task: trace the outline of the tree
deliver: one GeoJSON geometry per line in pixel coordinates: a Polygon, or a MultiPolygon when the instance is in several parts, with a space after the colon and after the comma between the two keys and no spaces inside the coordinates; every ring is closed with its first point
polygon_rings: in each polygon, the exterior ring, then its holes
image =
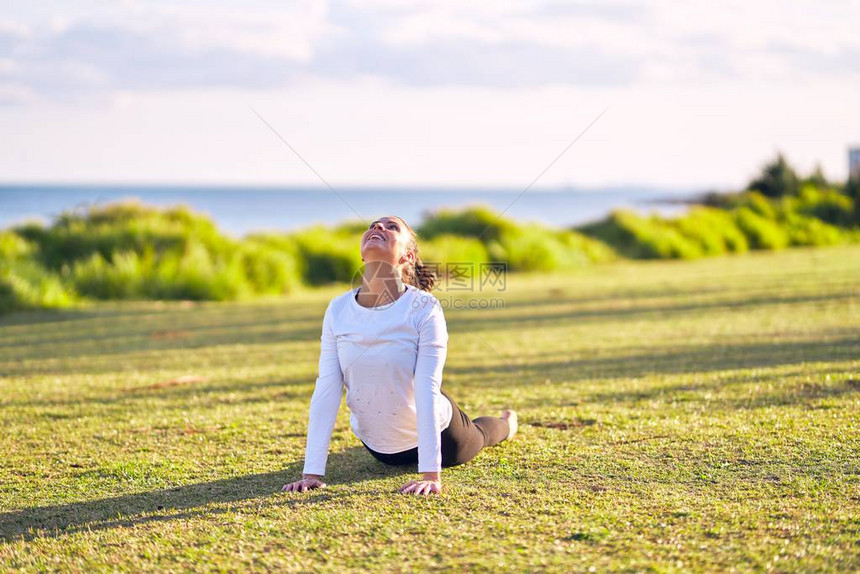
{"type": "Polygon", "coordinates": [[[795,195],[799,194],[801,182],[796,172],[788,163],[782,153],[779,153],[774,161],[764,166],[760,175],[748,185],[747,190],[756,190],[769,197],[779,197],[787,195],[795,195]]]}
{"type": "Polygon", "coordinates": [[[860,176],[850,176],[846,184],[844,189],[844,193],[851,198],[856,202],[860,202],[860,176]]]}
{"type": "Polygon", "coordinates": [[[812,173],[805,179],[805,183],[811,184],[820,189],[824,189],[832,186],[824,174],[823,169],[820,163],[818,163],[812,173]]]}
{"type": "Polygon", "coordinates": [[[847,181],[843,192],[848,196],[853,199],[854,205],[854,213],[855,223],[860,224],[860,176],[856,175],[851,175],[847,181]]]}

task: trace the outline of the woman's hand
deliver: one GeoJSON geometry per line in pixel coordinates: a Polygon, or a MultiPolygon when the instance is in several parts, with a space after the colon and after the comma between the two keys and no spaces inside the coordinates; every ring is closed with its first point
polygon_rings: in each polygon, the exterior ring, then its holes
{"type": "Polygon", "coordinates": [[[433,473],[425,472],[422,480],[414,480],[409,482],[399,489],[399,492],[404,493],[411,493],[428,495],[432,493],[441,493],[442,489],[441,479],[439,473],[433,473]]]}
{"type": "Polygon", "coordinates": [[[303,479],[286,485],[281,490],[285,492],[304,492],[318,488],[322,488],[327,485],[320,480],[322,478],[320,475],[304,474],[303,479]]]}

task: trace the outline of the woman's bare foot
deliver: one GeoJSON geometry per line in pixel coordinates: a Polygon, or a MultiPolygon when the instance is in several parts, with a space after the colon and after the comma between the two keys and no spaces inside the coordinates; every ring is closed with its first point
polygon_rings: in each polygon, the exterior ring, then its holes
{"type": "Polygon", "coordinates": [[[518,419],[516,411],[512,410],[505,410],[502,414],[501,418],[506,420],[509,425],[509,433],[506,440],[512,439],[515,435],[518,429],[518,419]]]}

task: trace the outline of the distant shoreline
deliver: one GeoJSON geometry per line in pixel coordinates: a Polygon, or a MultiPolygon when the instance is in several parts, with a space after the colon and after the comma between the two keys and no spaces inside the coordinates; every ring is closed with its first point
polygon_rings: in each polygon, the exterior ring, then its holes
{"type": "Polygon", "coordinates": [[[0,188],[0,228],[6,228],[33,219],[48,222],[66,210],[131,198],[160,207],[183,204],[212,217],[221,229],[233,235],[241,235],[257,231],[290,231],[317,224],[329,224],[358,219],[356,212],[366,219],[387,213],[399,215],[418,225],[429,212],[442,208],[460,208],[468,205],[483,204],[520,222],[533,221],[556,227],[570,227],[605,217],[612,209],[654,207],[666,214],[677,213],[685,202],[686,192],[638,187],[609,187],[595,190],[563,188],[521,190],[516,188],[410,188],[371,188],[355,187],[336,189],[337,193],[321,186],[295,187],[232,187],[109,185],[2,184],[0,188]]]}
{"type": "Polygon", "coordinates": [[[691,196],[683,197],[660,197],[643,200],[643,203],[649,204],[672,205],[684,205],[688,206],[693,205],[701,205],[706,203],[708,197],[715,195],[728,193],[730,192],[714,191],[700,191],[691,196]]]}

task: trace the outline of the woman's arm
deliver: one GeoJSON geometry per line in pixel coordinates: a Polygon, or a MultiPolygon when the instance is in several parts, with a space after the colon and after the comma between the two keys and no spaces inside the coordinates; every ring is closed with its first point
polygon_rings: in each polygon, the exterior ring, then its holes
{"type": "Polygon", "coordinates": [[[321,347],[319,361],[319,373],[311,400],[309,412],[305,462],[302,481],[285,486],[283,490],[305,490],[300,488],[291,489],[287,488],[304,482],[309,489],[325,485],[319,480],[325,473],[326,465],[330,441],[341,402],[344,382],[337,352],[336,338],[332,329],[331,302],[324,315],[321,339],[321,347]]]}
{"type": "Polygon", "coordinates": [[[418,453],[419,462],[418,471],[424,474],[423,481],[414,481],[402,487],[401,492],[429,493],[441,491],[441,433],[436,414],[439,401],[446,400],[441,393],[442,373],[447,354],[448,333],[444,316],[439,301],[433,297],[431,311],[419,326],[419,336],[418,353],[414,377],[417,424],[419,438],[418,453]]]}

